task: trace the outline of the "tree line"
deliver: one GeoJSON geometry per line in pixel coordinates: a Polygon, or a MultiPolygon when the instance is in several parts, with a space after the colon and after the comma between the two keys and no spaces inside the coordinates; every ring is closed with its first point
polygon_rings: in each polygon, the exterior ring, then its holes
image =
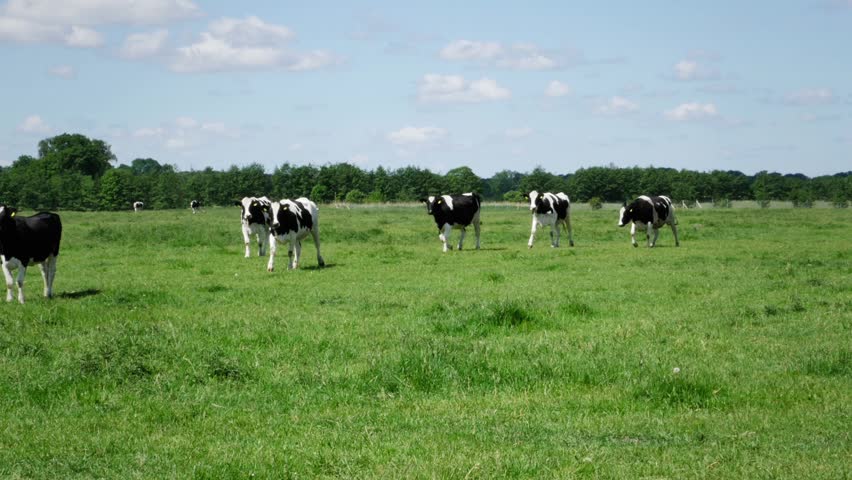
{"type": "Polygon", "coordinates": [[[157,209],[183,208],[194,198],[206,205],[227,205],[244,196],[267,196],[274,199],[307,196],[318,203],[338,201],[354,203],[408,202],[437,193],[479,192],[486,200],[519,202],[530,190],[566,192],[574,202],[621,202],[643,194],[667,194],[678,204],[698,200],[726,207],[732,200],[756,200],[764,207],[774,200],[792,201],[796,206],[808,207],[816,200],[828,201],[838,207],[847,207],[852,196],[852,171],[811,178],[801,174],[784,174],[762,171],[752,176],[733,170],[703,172],[652,167],[617,168],[612,166],[583,168],[569,174],[555,174],[538,167],[527,173],[503,170],[488,178],[480,178],[468,167],[462,166],[441,174],[417,167],[365,170],[347,163],[318,166],[283,163],[269,173],[258,163],[221,170],[180,171],[173,165],[163,164],[152,158],[136,158],[128,164],[112,165],[118,161],[105,141],[67,133],[39,141],[37,157],[22,155],[9,167],[0,167],[0,203],[33,209],[110,210],[128,209],[135,200],[157,209]]]}

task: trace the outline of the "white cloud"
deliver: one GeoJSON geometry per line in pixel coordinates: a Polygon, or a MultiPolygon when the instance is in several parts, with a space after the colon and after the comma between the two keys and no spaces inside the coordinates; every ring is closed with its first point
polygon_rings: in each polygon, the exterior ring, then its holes
{"type": "Polygon", "coordinates": [[[498,100],[509,98],[512,94],[509,90],[498,85],[495,80],[484,78],[469,82],[460,76],[450,75],[426,74],[422,79],[418,90],[420,102],[429,103],[471,103],[498,100]]]}
{"type": "Polygon", "coordinates": [[[615,96],[610,98],[608,102],[598,107],[597,112],[604,115],[614,116],[632,113],[639,110],[639,105],[636,103],[623,97],[615,96]]]}
{"type": "Polygon", "coordinates": [[[528,127],[521,127],[517,128],[513,128],[507,129],[504,133],[505,136],[512,139],[517,139],[524,138],[530,136],[534,132],[532,128],[528,127]]]}
{"type": "Polygon", "coordinates": [[[72,78],[76,76],[76,72],[73,66],[67,65],[58,65],[51,68],[47,71],[52,75],[61,78],[68,79],[72,78]]]}
{"type": "Polygon", "coordinates": [[[152,128],[148,128],[146,127],[135,130],[132,135],[137,138],[154,137],[160,137],[165,134],[165,130],[160,127],[152,128]]]}
{"type": "Polygon", "coordinates": [[[244,20],[225,18],[212,22],[208,31],[200,33],[200,39],[191,45],[179,47],[171,66],[173,71],[185,73],[224,71],[250,69],[282,68],[292,71],[314,70],[339,63],[339,59],[331,53],[321,50],[315,50],[307,53],[292,51],[287,44],[295,35],[290,30],[283,26],[268,24],[256,17],[249,17],[244,20]]]}
{"type": "Polygon", "coordinates": [[[0,41],[9,41],[19,43],[27,43],[62,42],[66,29],[60,26],[52,25],[47,25],[23,19],[0,16],[0,41]]]}
{"type": "Polygon", "coordinates": [[[194,128],[198,126],[198,121],[190,117],[184,117],[179,117],[175,119],[175,124],[180,128],[185,129],[189,129],[194,128]]]}
{"type": "Polygon", "coordinates": [[[449,44],[442,49],[440,53],[441,58],[448,60],[486,60],[495,58],[503,54],[503,48],[499,43],[493,42],[480,42],[464,40],[457,40],[449,44]]]}
{"type": "Polygon", "coordinates": [[[199,8],[190,0],[13,0],[9,0],[0,11],[0,15],[27,20],[42,24],[71,26],[69,25],[139,24],[160,24],[176,20],[194,17],[200,14],[199,8]]]}
{"type": "Polygon", "coordinates": [[[453,61],[463,61],[496,66],[502,68],[520,70],[543,70],[552,69],[559,66],[559,62],[549,54],[542,51],[538,46],[528,43],[522,43],[506,46],[498,42],[487,42],[464,40],[456,40],[443,47],[439,54],[442,59],[453,61]]]}
{"type": "Polygon", "coordinates": [[[833,103],[835,100],[832,90],[827,88],[813,88],[809,89],[805,89],[790,93],[785,98],[785,102],[791,105],[806,106],[823,105],[833,103]]]}
{"type": "Polygon", "coordinates": [[[276,45],[287,42],[295,37],[294,33],[287,27],[265,23],[256,16],[250,16],[243,20],[230,18],[223,18],[210,23],[209,28],[211,34],[228,42],[235,47],[245,47],[261,45],[276,45]]]}
{"type": "Polygon", "coordinates": [[[715,105],[711,103],[703,104],[695,102],[691,103],[685,103],[664,112],[665,117],[674,121],[694,121],[711,119],[718,116],[718,111],[715,105]]]}
{"type": "Polygon", "coordinates": [[[552,80],[548,85],[545,90],[545,95],[552,97],[560,97],[568,95],[571,93],[571,88],[566,84],[556,80],[552,80]]]}
{"type": "Polygon", "coordinates": [[[398,145],[422,145],[434,143],[445,137],[447,133],[445,129],[430,126],[424,127],[417,127],[407,126],[399,130],[392,132],[387,135],[387,139],[392,143],[398,145]]]}
{"type": "Polygon", "coordinates": [[[17,128],[18,131],[26,133],[45,133],[49,131],[50,127],[44,122],[42,118],[38,115],[33,114],[28,116],[24,120],[17,128]]]}
{"type": "Polygon", "coordinates": [[[70,33],[66,34],[64,39],[66,45],[74,47],[87,48],[100,47],[104,42],[102,35],[98,32],[92,29],[83,27],[73,26],[72,25],[70,33]]]}
{"type": "Polygon", "coordinates": [[[122,57],[130,59],[139,59],[154,56],[160,53],[165,46],[169,34],[167,30],[161,29],[155,31],[128,35],[124,41],[119,53],[122,57]]]}

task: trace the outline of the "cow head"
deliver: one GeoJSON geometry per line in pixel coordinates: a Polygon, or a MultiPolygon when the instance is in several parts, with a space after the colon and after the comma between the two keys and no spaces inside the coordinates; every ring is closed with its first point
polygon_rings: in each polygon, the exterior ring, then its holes
{"type": "Polygon", "coordinates": [[[17,212],[16,208],[4,205],[0,205],[0,231],[2,231],[5,225],[12,221],[15,216],[17,212]]]}
{"type": "Polygon", "coordinates": [[[260,201],[255,197],[245,197],[240,201],[235,201],[234,204],[241,207],[241,218],[246,222],[250,224],[254,218],[254,223],[258,223],[265,222],[269,211],[269,206],[260,201]]]}
{"type": "Polygon", "coordinates": [[[442,198],[434,196],[427,196],[429,197],[419,199],[419,202],[425,203],[427,212],[427,214],[432,215],[434,214],[434,210],[436,206],[442,204],[442,198]]]}
{"type": "Polygon", "coordinates": [[[531,212],[543,214],[553,213],[552,203],[547,199],[546,194],[541,194],[534,190],[523,196],[531,201],[530,202],[529,208],[531,212]]]}
{"type": "Polygon", "coordinates": [[[622,227],[632,222],[634,217],[633,213],[634,207],[635,202],[628,205],[625,201],[619,211],[619,221],[617,225],[620,227],[622,227]]]}

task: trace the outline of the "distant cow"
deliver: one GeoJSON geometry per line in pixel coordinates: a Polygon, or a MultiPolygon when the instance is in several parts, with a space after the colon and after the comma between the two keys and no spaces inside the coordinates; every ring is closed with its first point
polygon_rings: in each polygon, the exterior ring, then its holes
{"type": "Polygon", "coordinates": [[[569,198],[565,193],[561,192],[555,194],[548,192],[539,194],[537,191],[532,191],[524,197],[530,200],[530,210],[533,214],[531,233],[528,243],[528,247],[532,249],[537,227],[550,226],[551,247],[558,247],[560,239],[560,225],[564,227],[567,231],[569,236],[569,245],[574,246],[572,229],[570,215],[570,202],[569,198]]]}
{"type": "Polygon", "coordinates": [[[255,235],[257,240],[259,257],[265,255],[265,248],[269,238],[269,230],[270,208],[272,203],[267,197],[244,197],[239,201],[235,201],[234,205],[241,207],[241,224],[245,247],[245,258],[250,257],[250,249],[249,245],[251,235],[255,235]]]}
{"type": "Polygon", "coordinates": [[[419,201],[426,204],[428,214],[434,217],[439,233],[439,238],[443,244],[443,252],[452,248],[448,246],[450,234],[453,228],[461,230],[457,249],[462,250],[467,226],[472,224],[475,230],[476,240],[476,249],[480,249],[480,215],[481,197],[475,193],[466,193],[461,195],[430,196],[419,201]]]}
{"type": "Polygon", "coordinates": [[[631,222],[631,240],[634,247],[638,246],[635,238],[636,224],[646,229],[646,237],[649,247],[654,247],[658,237],[660,227],[667,224],[671,226],[674,236],[676,246],[679,246],[675,215],[671,200],[665,196],[640,196],[628,205],[626,201],[620,211],[618,227],[622,227],[631,222]],[[650,238],[653,229],[653,240],[650,238]]]}
{"type": "Polygon", "coordinates": [[[135,213],[136,212],[141,211],[144,207],[144,203],[140,201],[137,201],[132,204],[135,213]]]}
{"type": "Polygon", "coordinates": [[[40,264],[44,285],[44,296],[48,298],[52,297],[52,287],[56,271],[56,264],[60,244],[62,227],[60,217],[53,213],[41,212],[29,217],[17,217],[15,208],[0,205],[0,257],[7,290],[6,302],[13,300],[13,279],[11,271],[17,269],[18,302],[24,304],[24,281],[27,267],[31,263],[40,264]]]}
{"type": "Polygon", "coordinates": [[[190,207],[192,211],[193,214],[197,213],[197,211],[199,211],[201,207],[201,202],[200,202],[196,200],[192,200],[190,203],[190,207]]]}
{"type": "Polygon", "coordinates": [[[301,242],[309,233],[312,237],[316,248],[318,266],[323,267],[325,263],[321,255],[320,248],[318,217],[318,208],[316,204],[307,198],[302,197],[295,200],[283,199],[271,204],[271,247],[267,270],[271,273],[274,269],[274,262],[277,251],[277,242],[288,242],[288,269],[294,269],[298,267],[301,256],[301,242]]]}

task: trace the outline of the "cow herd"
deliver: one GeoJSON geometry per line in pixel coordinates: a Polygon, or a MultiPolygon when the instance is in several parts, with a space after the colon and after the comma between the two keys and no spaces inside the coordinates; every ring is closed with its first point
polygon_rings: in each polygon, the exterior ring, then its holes
{"type": "MultiPolygon", "coordinates": [[[[305,197],[273,201],[265,197],[245,197],[233,203],[241,209],[240,217],[246,257],[250,257],[251,237],[255,237],[260,257],[269,254],[267,270],[273,272],[278,243],[286,243],[288,247],[288,269],[298,268],[301,257],[301,241],[310,235],[316,248],[318,267],[326,265],[320,251],[319,214],[317,204],[305,197]]],[[[18,288],[18,302],[24,303],[23,286],[27,267],[31,263],[39,264],[44,282],[44,297],[51,298],[62,229],[60,217],[55,213],[41,212],[29,217],[18,216],[15,208],[0,204],[0,257],[7,290],[6,301],[12,301],[14,283],[18,288]],[[18,270],[16,279],[11,275],[14,269],[18,270]]],[[[438,229],[444,252],[452,249],[450,238],[452,230],[460,230],[457,248],[462,251],[467,227],[473,225],[476,238],[476,248],[480,249],[480,223],[481,197],[474,192],[458,195],[430,196],[419,200],[426,205],[427,214],[433,217],[438,229]]],[[[634,247],[638,246],[635,236],[637,226],[645,230],[648,247],[655,247],[661,226],[669,225],[674,235],[675,245],[679,246],[675,214],[671,199],[665,196],[643,196],[620,208],[618,226],[622,227],[631,224],[631,242],[634,247]]],[[[532,224],[528,247],[532,249],[537,229],[549,226],[552,247],[559,247],[562,229],[567,233],[569,245],[574,246],[569,197],[561,192],[557,193],[532,191],[525,195],[532,215],[532,224]]],[[[193,213],[200,211],[201,203],[194,199],[190,204],[193,213]]],[[[140,211],[145,205],[141,202],[133,202],[134,211],[140,211]]]]}

